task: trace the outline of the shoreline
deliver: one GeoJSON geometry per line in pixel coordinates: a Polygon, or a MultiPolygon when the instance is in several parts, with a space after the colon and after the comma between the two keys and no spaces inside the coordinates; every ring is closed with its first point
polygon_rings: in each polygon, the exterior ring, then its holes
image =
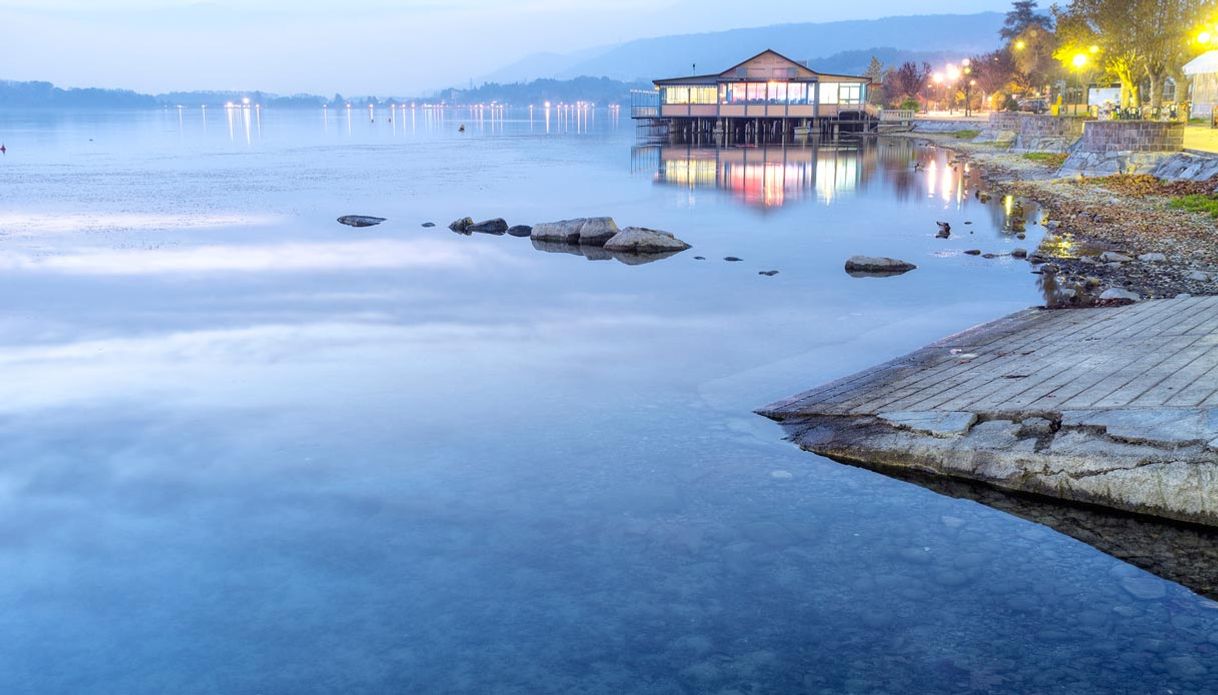
{"type": "Polygon", "coordinates": [[[961,161],[978,166],[990,196],[1009,195],[1035,203],[1044,213],[1045,236],[1029,259],[1038,275],[1047,269],[1061,289],[1071,290],[1055,308],[1096,306],[1105,288],[1136,293],[1140,299],[1171,298],[1183,294],[1202,296],[1218,294],[1218,219],[1205,214],[1168,207],[1175,196],[1214,192],[1218,182],[1162,182],[1149,175],[1056,178],[1052,158],[1030,158],[989,143],[977,143],[957,138],[953,132],[913,132],[880,135],[884,138],[916,139],[950,151],[961,161]],[[1099,258],[1105,251],[1121,255],[1129,260],[1108,263],[1099,258]]]}
{"type": "Polygon", "coordinates": [[[1067,507],[1081,503],[1151,518],[1218,529],[1218,296],[1218,253],[1210,239],[1218,237],[1218,218],[1169,206],[1175,196],[1213,192],[1214,182],[1164,182],[1149,176],[1056,178],[1051,156],[1026,157],[991,145],[960,141],[954,134],[913,132],[880,136],[918,140],[951,151],[958,161],[978,168],[978,199],[1005,195],[1040,207],[1045,235],[1028,262],[1046,296],[1046,303],[947,337],[907,355],[763,407],[756,412],[781,423],[793,443],[820,456],[886,473],[905,470],[948,480],[968,480],[1012,492],[1033,494],[1067,507]]]}

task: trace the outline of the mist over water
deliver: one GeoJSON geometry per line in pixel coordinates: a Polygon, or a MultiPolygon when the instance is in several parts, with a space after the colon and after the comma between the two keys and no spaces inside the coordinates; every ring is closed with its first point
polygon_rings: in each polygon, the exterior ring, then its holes
{"type": "Polygon", "coordinates": [[[147,113],[0,113],[8,154],[0,159],[0,496],[0,693],[194,693],[1207,692],[1218,642],[1216,604],[1031,521],[798,451],[754,407],[905,353],[939,337],[1042,301],[1025,262],[962,254],[1036,246],[1040,227],[1015,240],[1003,206],[975,200],[976,173],[906,141],[724,151],[638,144],[631,123],[602,110],[584,115],[519,111],[493,118],[470,113],[338,113],[187,109],[147,113]],[[526,239],[448,232],[447,222],[466,215],[526,224],[592,214],[673,232],[694,248],[642,266],[538,249],[526,239]],[[902,257],[920,268],[898,278],[850,278],[841,266],[853,254],[902,257]],[[333,221],[345,213],[388,217],[383,225],[355,230],[333,221]],[[936,220],[952,223],[952,239],[935,239],[936,220]]]}

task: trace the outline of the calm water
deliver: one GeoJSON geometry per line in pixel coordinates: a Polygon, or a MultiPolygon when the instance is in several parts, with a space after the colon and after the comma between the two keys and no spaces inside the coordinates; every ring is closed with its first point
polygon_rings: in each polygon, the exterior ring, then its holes
{"type": "Polygon", "coordinates": [[[961,255],[1036,245],[1038,226],[1020,243],[1004,232],[1004,207],[977,204],[945,155],[906,144],[716,153],[688,148],[637,148],[630,123],[601,112],[586,125],[538,113],[500,122],[408,116],[291,113],[233,114],[193,110],[140,114],[0,114],[0,179],[0,365],[0,693],[609,693],[1214,692],[1218,677],[1218,612],[1212,602],[1030,521],[798,451],[752,408],[916,348],[943,335],[1040,302],[1026,263],[961,255]],[[675,232],[695,248],[644,266],[536,250],[526,238],[452,235],[443,226],[462,215],[524,223],[595,214],[675,232]],[[855,279],[841,271],[844,258],[858,253],[904,257],[921,268],[899,278],[855,279]],[[333,222],[342,213],[387,216],[385,225],[356,231],[333,222]],[[936,241],[936,219],[952,222],[956,236],[936,241]]]}

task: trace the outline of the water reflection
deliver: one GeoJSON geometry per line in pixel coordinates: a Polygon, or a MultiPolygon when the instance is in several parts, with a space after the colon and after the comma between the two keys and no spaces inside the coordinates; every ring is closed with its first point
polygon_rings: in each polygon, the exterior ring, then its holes
{"type": "MultiPolygon", "coordinates": [[[[700,189],[720,189],[749,206],[765,209],[811,200],[829,204],[841,196],[852,196],[875,180],[894,191],[899,200],[912,200],[920,196],[939,199],[947,206],[960,209],[982,184],[975,168],[941,151],[904,139],[882,140],[877,144],[855,140],[799,146],[719,148],[688,145],[642,144],[632,149],[632,170],[652,173],[657,184],[686,188],[692,193],[700,189]]],[[[998,209],[991,212],[1005,224],[1015,213],[998,209]]]]}
{"type": "Polygon", "coordinates": [[[935,476],[906,469],[884,469],[885,474],[951,497],[972,500],[1014,515],[1052,528],[1144,570],[1183,585],[1207,597],[1218,599],[1218,530],[1123,513],[1103,508],[1069,504],[1033,495],[1012,493],[972,481],[935,476]]]}

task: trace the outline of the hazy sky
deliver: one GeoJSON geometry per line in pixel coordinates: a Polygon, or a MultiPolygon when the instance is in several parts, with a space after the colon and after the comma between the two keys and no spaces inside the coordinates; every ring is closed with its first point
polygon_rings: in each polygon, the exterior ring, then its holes
{"type": "Polygon", "coordinates": [[[63,86],[125,87],[151,93],[182,89],[261,89],[280,93],[413,94],[440,87],[465,84],[530,53],[567,52],[649,36],[791,22],[840,20],[916,13],[960,13],[1006,9],[1009,0],[872,0],[862,3],[768,0],[762,3],[729,0],[208,0],[0,0],[0,79],[47,80],[63,86]]]}

